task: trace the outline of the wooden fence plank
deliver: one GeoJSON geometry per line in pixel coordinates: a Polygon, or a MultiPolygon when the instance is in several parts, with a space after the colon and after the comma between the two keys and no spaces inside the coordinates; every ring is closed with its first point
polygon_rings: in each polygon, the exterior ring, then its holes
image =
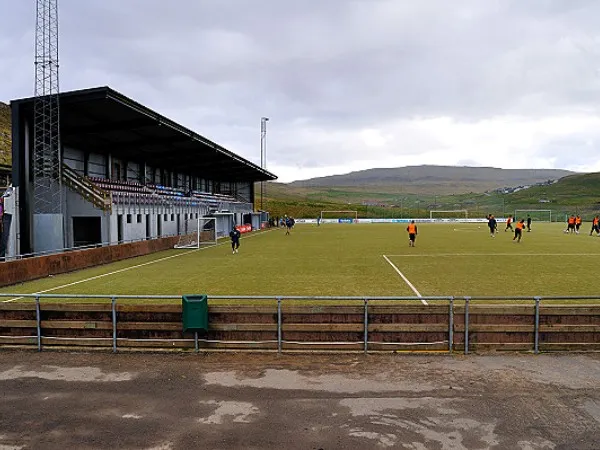
{"type": "Polygon", "coordinates": [[[401,324],[394,323],[390,324],[370,324],[368,327],[369,332],[448,332],[449,326],[446,324],[401,324]]]}
{"type": "Polygon", "coordinates": [[[573,325],[557,324],[552,325],[540,325],[540,332],[549,333],[547,332],[564,333],[594,332],[600,332],[600,325],[573,325]]]}
{"type": "Polygon", "coordinates": [[[417,314],[432,315],[436,315],[440,314],[444,315],[448,315],[449,308],[448,304],[436,305],[408,305],[398,302],[398,305],[378,305],[373,303],[369,303],[369,314],[387,314],[410,315],[417,314]]]}
{"type": "Polygon", "coordinates": [[[75,312],[104,312],[111,311],[111,302],[99,303],[44,303],[43,300],[40,304],[40,311],[52,311],[75,312]]]}
{"type": "MultiPolygon", "coordinates": [[[[505,333],[514,332],[534,332],[534,325],[504,325],[482,324],[477,324],[469,323],[469,332],[505,333]]],[[[454,329],[455,332],[464,332],[465,328],[464,324],[455,324],[454,329]]]]}
{"type": "Polygon", "coordinates": [[[252,323],[242,323],[238,324],[232,323],[221,323],[217,324],[213,323],[209,323],[209,330],[214,331],[256,331],[273,332],[277,330],[277,324],[264,324],[260,323],[256,324],[252,323]]]}
{"type": "Polygon", "coordinates": [[[182,313],[182,308],[181,304],[125,304],[117,302],[116,307],[117,312],[136,313],[182,313]]]}
{"type": "Polygon", "coordinates": [[[112,347],[112,339],[108,338],[87,339],[75,338],[62,338],[58,339],[50,337],[42,337],[42,346],[83,346],[88,347],[92,346],[97,347],[112,347]]]}
{"type": "Polygon", "coordinates": [[[571,306],[549,305],[545,305],[541,304],[540,307],[540,315],[544,316],[557,315],[581,315],[600,316],[600,304],[596,305],[584,305],[576,307],[571,306]]]}
{"type": "Polygon", "coordinates": [[[41,325],[42,329],[79,329],[102,330],[107,330],[112,329],[112,322],[106,321],[98,321],[90,320],[92,321],[78,320],[42,320],[41,325]]]}
{"type": "Polygon", "coordinates": [[[156,331],[154,330],[175,331],[182,331],[183,327],[181,322],[117,322],[117,328],[119,331],[124,330],[143,330],[141,331],[149,330],[156,331]]]}
{"type": "Polygon", "coordinates": [[[0,320],[0,328],[6,327],[7,328],[36,328],[37,324],[36,320],[0,320]]]}
{"type": "Polygon", "coordinates": [[[34,302],[13,302],[7,303],[3,302],[3,299],[0,299],[0,311],[36,311],[36,306],[34,302]]]}
{"type": "MultiPolygon", "coordinates": [[[[532,305],[479,305],[469,304],[469,314],[472,315],[525,315],[534,315],[535,309],[532,301],[532,305]]],[[[464,305],[455,305],[454,310],[455,314],[464,315],[465,309],[464,305]]]]}
{"type": "Polygon", "coordinates": [[[0,339],[0,345],[10,345],[14,344],[17,345],[37,345],[37,337],[24,337],[12,336],[10,337],[6,336],[2,336],[0,339]]]}

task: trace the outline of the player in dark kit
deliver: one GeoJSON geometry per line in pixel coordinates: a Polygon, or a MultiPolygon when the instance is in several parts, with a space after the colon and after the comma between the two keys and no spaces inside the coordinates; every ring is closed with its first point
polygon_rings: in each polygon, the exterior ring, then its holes
{"type": "Polygon", "coordinates": [[[234,254],[239,252],[240,240],[241,232],[234,226],[230,232],[229,235],[231,239],[232,253],[234,254]]]}
{"type": "Polygon", "coordinates": [[[490,233],[491,237],[495,237],[495,233],[497,228],[497,222],[493,215],[491,213],[488,217],[488,226],[490,230],[490,233]]]}

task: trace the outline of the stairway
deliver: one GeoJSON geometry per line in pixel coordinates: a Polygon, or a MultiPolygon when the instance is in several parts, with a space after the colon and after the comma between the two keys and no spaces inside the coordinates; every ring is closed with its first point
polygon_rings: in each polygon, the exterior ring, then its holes
{"type": "Polygon", "coordinates": [[[81,195],[85,199],[104,211],[110,213],[112,209],[112,201],[109,193],[101,189],[85,178],[80,176],[71,168],[63,164],[62,169],[62,181],[67,187],[81,195]]]}

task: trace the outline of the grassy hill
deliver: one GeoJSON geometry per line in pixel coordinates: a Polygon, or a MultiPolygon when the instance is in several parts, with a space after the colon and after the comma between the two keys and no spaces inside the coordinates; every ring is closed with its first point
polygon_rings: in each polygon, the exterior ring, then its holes
{"type": "Polygon", "coordinates": [[[11,122],[10,107],[4,103],[0,102],[0,164],[7,165],[11,165],[11,122]]]}
{"type": "Polygon", "coordinates": [[[489,213],[501,216],[513,213],[515,209],[551,209],[555,217],[563,218],[564,214],[579,213],[588,221],[592,215],[600,213],[600,173],[568,175],[551,184],[535,186],[505,194],[503,190],[493,190],[467,193],[453,192],[451,187],[447,187],[439,194],[412,192],[412,183],[395,190],[388,188],[386,192],[380,192],[374,187],[358,187],[354,191],[332,188],[291,186],[280,183],[267,183],[264,207],[274,216],[290,214],[296,217],[315,217],[323,210],[358,210],[361,217],[429,217],[429,210],[443,210],[468,209],[470,217],[483,217],[489,213]]]}

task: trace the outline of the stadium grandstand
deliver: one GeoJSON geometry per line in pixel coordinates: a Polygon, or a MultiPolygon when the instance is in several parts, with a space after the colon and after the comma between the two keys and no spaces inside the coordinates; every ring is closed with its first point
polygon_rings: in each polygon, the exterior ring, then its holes
{"type": "Polygon", "coordinates": [[[34,106],[34,97],[11,101],[12,129],[12,186],[4,195],[4,237],[6,257],[59,250],[90,245],[113,244],[184,234],[187,221],[200,217],[214,217],[217,236],[225,236],[234,225],[251,224],[253,229],[260,228],[268,220],[267,213],[254,211],[254,182],[274,180],[276,176],[200,135],[168,119],[108,87],[60,93],[60,168],[62,213],[57,227],[40,226],[35,219],[31,200],[34,188],[32,171],[34,106]]]}

